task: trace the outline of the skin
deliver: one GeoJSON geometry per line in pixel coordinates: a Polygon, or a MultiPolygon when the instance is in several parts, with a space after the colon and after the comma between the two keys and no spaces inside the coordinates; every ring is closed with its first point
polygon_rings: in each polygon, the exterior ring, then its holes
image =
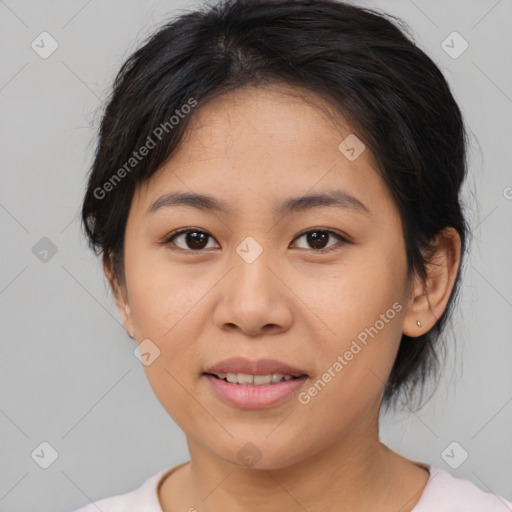
{"type": "Polygon", "coordinates": [[[426,282],[407,278],[406,256],[400,216],[368,148],[352,162],[337,147],[353,130],[345,123],[334,123],[317,106],[329,107],[319,98],[283,84],[231,92],[197,108],[181,147],[134,195],[125,231],[125,280],[115,278],[107,258],[103,260],[125,328],[140,342],[148,337],[162,352],[152,364],[144,367],[149,383],[165,410],[186,433],[191,460],[166,477],[158,493],[164,512],[181,510],[236,511],[268,510],[291,511],[410,511],[417,503],[429,477],[428,472],[385,446],[379,441],[378,420],[383,391],[397,353],[402,333],[417,337],[430,329],[447,305],[460,261],[460,239],[453,228],[442,232],[426,282]],[[292,397],[279,405],[260,410],[238,409],[219,400],[202,374],[212,364],[230,357],[271,358],[296,366],[309,375],[302,391],[318,380],[366,327],[372,326],[397,301],[403,309],[306,405],[292,397]],[[341,207],[320,207],[275,218],[270,206],[287,198],[342,187],[372,210],[369,216],[341,207]],[[209,194],[226,201],[234,211],[229,215],[177,205],[146,214],[154,199],[177,190],[209,194]],[[209,233],[201,252],[194,253],[185,236],[163,244],[172,232],[189,226],[209,233]],[[323,244],[336,249],[323,255],[303,233],[314,228],[335,231],[350,240],[344,244],[333,235],[323,244]],[[255,239],[264,252],[250,265],[235,250],[248,235],[255,239]],[[255,466],[246,468],[236,455],[250,441],[262,456],[255,466]]]}

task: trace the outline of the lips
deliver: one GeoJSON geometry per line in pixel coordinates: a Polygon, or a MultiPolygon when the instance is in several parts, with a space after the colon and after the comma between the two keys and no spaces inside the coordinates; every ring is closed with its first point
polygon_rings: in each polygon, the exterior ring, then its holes
{"type": "Polygon", "coordinates": [[[208,368],[203,374],[205,379],[214,395],[229,405],[241,409],[258,409],[276,407],[288,400],[303,387],[309,376],[303,370],[277,360],[265,359],[254,361],[242,358],[232,358],[220,362],[208,368]]]}
{"type": "Polygon", "coordinates": [[[254,361],[242,358],[232,358],[220,362],[208,368],[203,374],[205,381],[214,395],[227,404],[238,409],[259,409],[277,407],[293,397],[305,384],[309,377],[303,370],[285,363],[275,360],[265,359],[254,361]]]}
{"type": "Polygon", "coordinates": [[[256,361],[252,361],[242,358],[231,358],[220,362],[208,368],[204,373],[216,376],[224,374],[241,374],[258,376],[278,374],[285,376],[296,377],[307,376],[306,372],[300,369],[276,360],[267,359],[263,359],[256,361]]]}

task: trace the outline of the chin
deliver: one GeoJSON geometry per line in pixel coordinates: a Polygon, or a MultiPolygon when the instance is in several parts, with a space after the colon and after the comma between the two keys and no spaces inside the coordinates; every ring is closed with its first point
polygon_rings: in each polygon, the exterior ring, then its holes
{"type": "Polygon", "coordinates": [[[305,450],[305,445],[303,437],[299,436],[296,441],[289,438],[284,440],[277,439],[271,439],[272,434],[266,438],[268,430],[259,437],[244,436],[243,438],[239,438],[231,439],[230,446],[216,447],[212,447],[212,451],[221,459],[240,468],[244,468],[258,470],[280,470],[288,468],[299,463],[313,454],[305,450]]]}

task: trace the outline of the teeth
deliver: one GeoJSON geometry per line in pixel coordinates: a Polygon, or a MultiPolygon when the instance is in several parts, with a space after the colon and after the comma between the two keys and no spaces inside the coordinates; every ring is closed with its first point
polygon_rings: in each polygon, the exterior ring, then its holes
{"type": "Polygon", "coordinates": [[[293,379],[292,375],[285,375],[277,373],[264,375],[254,375],[239,373],[218,373],[217,377],[222,380],[235,384],[244,385],[263,385],[274,384],[293,379]]]}
{"type": "Polygon", "coordinates": [[[273,374],[272,377],[272,383],[274,384],[279,382],[284,376],[280,374],[273,374]]]}
{"type": "Polygon", "coordinates": [[[266,385],[271,384],[272,380],[272,375],[255,375],[254,378],[254,384],[259,385],[266,385]]]}
{"type": "Polygon", "coordinates": [[[236,376],[236,379],[239,384],[253,384],[254,379],[254,375],[242,374],[238,373],[236,376]]]}

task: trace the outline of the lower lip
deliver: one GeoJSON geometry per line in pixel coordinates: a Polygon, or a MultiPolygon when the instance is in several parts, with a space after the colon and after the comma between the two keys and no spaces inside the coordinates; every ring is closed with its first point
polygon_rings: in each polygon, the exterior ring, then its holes
{"type": "Polygon", "coordinates": [[[303,385],[307,377],[305,376],[274,384],[264,385],[243,385],[233,384],[209,375],[204,374],[210,383],[215,393],[222,399],[229,404],[238,408],[251,409],[259,409],[274,406],[297,392],[303,385]]]}

